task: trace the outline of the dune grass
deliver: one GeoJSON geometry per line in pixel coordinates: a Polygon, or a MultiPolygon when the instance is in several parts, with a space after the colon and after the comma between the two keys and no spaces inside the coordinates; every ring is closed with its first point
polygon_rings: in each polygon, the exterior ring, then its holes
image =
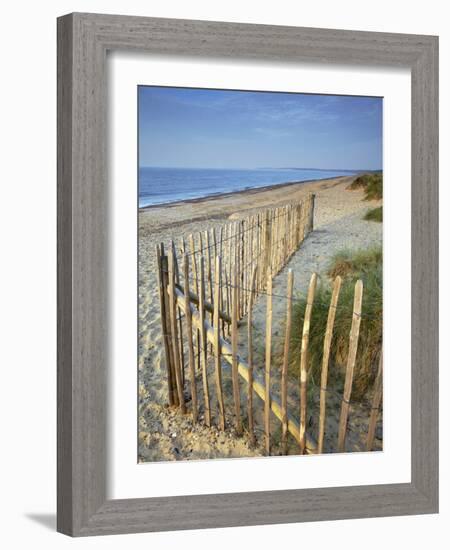
{"type": "Polygon", "coordinates": [[[375,271],[377,268],[382,266],[382,248],[376,245],[375,247],[353,251],[346,250],[342,250],[336,253],[331,261],[326,274],[332,279],[339,275],[343,277],[349,276],[355,282],[360,278],[375,271]]]}
{"type": "Polygon", "coordinates": [[[368,201],[373,200],[378,200],[382,199],[383,195],[383,178],[382,173],[375,172],[377,173],[371,173],[363,174],[355,179],[347,188],[349,190],[364,189],[365,193],[364,200],[368,201]]]}
{"type": "MultiPolygon", "coordinates": [[[[329,378],[331,386],[340,387],[343,383],[348,352],[348,344],[351,325],[355,282],[359,279],[363,280],[364,287],[361,324],[357,357],[355,366],[352,399],[362,400],[373,383],[375,377],[382,341],[382,248],[373,248],[354,252],[341,251],[333,258],[327,274],[331,280],[322,280],[316,291],[312,314],[309,345],[309,365],[310,381],[319,386],[323,348],[323,341],[326,328],[331,292],[332,280],[339,274],[343,279],[336,315],[330,358],[329,378]]],[[[291,335],[291,349],[290,374],[298,378],[303,323],[306,300],[301,296],[293,308],[293,319],[291,335]]]]}
{"type": "Polygon", "coordinates": [[[381,223],[383,220],[383,212],[382,207],[378,207],[378,208],[371,209],[365,214],[364,219],[364,220],[369,221],[373,221],[381,223]]]}

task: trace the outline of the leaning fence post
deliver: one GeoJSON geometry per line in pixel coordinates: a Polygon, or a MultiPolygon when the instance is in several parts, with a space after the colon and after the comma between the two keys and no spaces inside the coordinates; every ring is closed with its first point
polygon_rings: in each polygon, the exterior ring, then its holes
{"type": "Polygon", "coordinates": [[[373,443],[375,434],[375,430],[380,406],[382,395],[382,382],[383,360],[383,354],[381,349],[380,354],[379,365],[377,375],[374,386],[374,392],[372,402],[366,445],[366,450],[371,451],[373,447],[373,443]]]}
{"type": "MultiPolygon", "coordinates": [[[[206,265],[207,273],[207,278],[209,285],[209,291],[210,303],[213,304],[214,300],[213,284],[212,275],[211,252],[211,248],[209,230],[205,230],[205,243],[206,257],[207,267],[206,265]]],[[[211,312],[211,320],[213,323],[213,315],[211,312]]]]}
{"type": "MultiPolygon", "coordinates": [[[[182,314],[181,310],[178,306],[177,310],[178,312],[178,331],[179,337],[177,345],[179,349],[179,355],[180,359],[182,382],[184,386],[185,380],[185,371],[184,352],[183,337],[182,314]]],[[[174,278],[175,284],[180,284],[180,276],[177,256],[176,253],[176,247],[174,242],[172,239],[171,244],[173,253],[174,267],[174,278]]],[[[182,238],[181,243],[182,250],[184,247],[184,238],[182,238]]]]}
{"type": "Polygon", "coordinates": [[[282,454],[287,454],[288,422],[287,406],[288,386],[288,374],[289,354],[289,350],[291,333],[292,313],[293,276],[293,272],[289,268],[288,272],[287,295],[287,303],[285,336],[281,385],[281,396],[282,418],[282,438],[281,442],[282,454]]]}
{"type": "Polygon", "coordinates": [[[244,291],[245,287],[244,284],[245,262],[245,246],[244,223],[242,219],[239,225],[240,229],[240,259],[239,263],[240,267],[239,300],[239,318],[241,319],[245,313],[244,308],[244,291]]]}
{"type": "Polygon", "coordinates": [[[310,197],[309,207],[308,226],[308,233],[312,231],[313,231],[314,223],[314,216],[315,198],[315,194],[311,194],[310,197]]]}
{"type": "Polygon", "coordinates": [[[264,413],[265,435],[265,447],[267,454],[270,454],[270,449],[271,445],[270,438],[270,422],[271,400],[270,389],[271,379],[271,355],[272,333],[272,278],[270,268],[269,269],[267,279],[266,296],[267,300],[266,305],[266,339],[265,362],[265,406],[264,413]]]}
{"type": "Polygon", "coordinates": [[[241,223],[237,221],[236,233],[235,256],[236,260],[235,261],[235,265],[237,269],[237,276],[235,279],[235,284],[238,290],[237,295],[237,300],[238,318],[241,319],[241,275],[241,268],[242,266],[240,250],[241,246],[241,223]]]}
{"type": "Polygon", "coordinates": [[[198,413],[197,390],[196,386],[195,369],[194,346],[193,342],[192,319],[192,315],[190,303],[189,271],[189,258],[186,253],[184,256],[184,280],[185,308],[186,328],[188,344],[189,364],[189,368],[191,383],[192,409],[193,421],[197,422],[198,413]]]}
{"type": "Polygon", "coordinates": [[[299,438],[300,454],[304,454],[306,445],[306,426],[307,404],[307,374],[308,352],[311,316],[317,281],[317,274],[313,273],[310,280],[307,297],[303,327],[301,347],[300,378],[300,436],[299,438]]]}
{"type": "Polygon", "coordinates": [[[212,229],[212,237],[213,241],[212,245],[214,249],[214,257],[216,258],[218,254],[217,247],[217,240],[216,229],[214,226],[212,229]]]}
{"type": "MultiPolygon", "coordinates": [[[[221,226],[219,232],[218,250],[218,254],[223,260],[221,270],[222,271],[221,276],[226,275],[226,268],[223,267],[227,265],[223,255],[223,226],[221,226]]],[[[226,276],[225,279],[225,290],[223,289],[221,290],[220,301],[220,309],[223,313],[225,310],[225,299],[224,295],[226,294],[226,276]]],[[[222,318],[221,328],[222,326],[222,335],[225,339],[225,322],[222,318]]]]}
{"type": "Polygon", "coordinates": [[[358,346],[359,332],[361,320],[362,299],[363,291],[363,284],[361,280],[358,280],[355,285],[353,312],[352,322],[349,340],[349,348],[343,397],[342,401],[338,437],[338,452],[345,452],[345,441],[349,409],[353,380],[353,376],[358,346]]]}
{"type": "MultiPolygon", "coordinates": [[[[231,295],[232,291],[231,287],[233,258],[232,255],[233,226],[234,224],[230,223],[228,224],[228,228],[227,255],[227,261],[225,267],[225,282],[227,297],[227,311],[228,315],[231,315],[231,295]]],[[[228,324],[228,335],[230,335],[231,328],[228,324]]]]}
{"type": "Polygon", "coordinates": [[[173,399],[173,405],[178,407],[179,405],[178,395],[176,386],[175,363],[174,356],[177,351],[176,341],[172,334],[170,313],[171,305],[171,300],[169,294],[169,276],[168,257],[164,251],[164,243],[161,243],[160,247],[161,253],[161,264],[163,283],[163,289],[166,319],[167,340],[168,344],[170,361],[169,362],[171,375],[173,399]]]}
{"type": "MultiPolygon", "coordinates": [[[[189,242],[192,259],[194,286],[197,296],[199,296],[199,288],[198,273],[195,246],[194,238],[191,233],[189,236],[189,242]]],[[[200,344],[200,334],[197,329],[196,334],[197,364],[197,369],[200,370],[201,366],[201,358],[200,353],[201,355],[200,344]]]]}
{"type": "Polygon", "coordinates": [[[263,285],[269,278],[271,279],[270,267],[271,255],[271,230],[272,228],[270,223],[269,225],[269,210],[267,210],[265,214],[264,227],[265,227],[264,242],[264,280],[263,285]]]}
{"type": "Polygon", "coordinates": [[[208,427],[211,425],[211,416],[210,403],[209,388],[207,370],[207,341],[205,323],[205,289],[204,258],[202,254],[200,257],[200,269],[199,292],[199,307],[200,329],[201,362],[202,370],[203,393],[204,393],[205,422],[208,427]]]}
{"type": "Polygon", "coordinates": [[[270,209],[271,223],[271,258],[269,261],[270,268],[273,276],[277,275],[277,256],[278,248],[277,250],[278,238],[278,209],[270,209]]]}
{"type": "Polygon", "coordinates": [[[255,264],[252,271],[250,293],[249,300],[247,325],[248,331],[248,388],[247,403],[248,427],[250,442],[253,446],[256,442],[254,428],[253,405],[253,325],[252,327],[253,319],[253,305],[255,289],[256,275],[257,268],[255,264]]]}
{"type": "Polygon", "coordinates": [[[330,352],[332,339],[337,306],[342,280],[340,276],[337,276],[334,282],[328,314],[323,350],[323,355],[321,373],[320,396],[319,430],[318,443],[318,454],[323,453],[323,445],[325,429],[326,407],[327,392],[328,372],[330,352]]]}
{"type": "Polygon", "coordinates": [[[173,341],[174,341],[174,362],[177,391],[181,412],[185,414],[185,406],[184,395],[183,380],[181,370],[180,357],[178,353],[177,344],[178,337],[177,332],[177,302],[175,288],[175,251],[173,246],[169,258],[169,285],[170,307],[170,317],[173,341]]]}
{"type": "Polygon", "coordinates": [[[223,393],[222,380],[221,352],[220,335],[220,319],[219,315],[221,284],[221,258],[217,255],[215,262],[215,277],[214,300],[213,326],[214,332],[214,347],[215,365],[216,387],[216,391],[219,410],[220,428],[225,431],[225,414],[223,393]]]}
{"type": "Polygon", "coordinates": [[[258,297],[260,290],[260,284],[262,268],[261,247],[261,228],[260,213],[258,212],[256,216],[256,242],[255,263],[259,266],[259,270],[257,272],[256,291],[258,297]]]}
{"type": "Polygon", "coordinates": [[[236,432],[240,435],[242,431],[241,417],[240,412],[240,396],[239,385],[238,362],[237,352],[238,344],[238,333],[237,329],[238,319],[238,295],[237,274],[237,270],[235,265],[232,289],[232,322],[231,326],[232,336],[232,375],[233,395],[235,407],[236,423],[236,432]]]}
{"type": "Polygon", "coordinates": [[[161,254],[160,246],[157,244],[156,249],[158,273],[159,291],[162,330],[165,353],[168,390],[168,398],[170,407],[174,405],[174,384],[172,379],[171,364],[171,358],[169,348],[168,334],[167,319],[167,315],[164,297],[164,279],[161,254]]]}

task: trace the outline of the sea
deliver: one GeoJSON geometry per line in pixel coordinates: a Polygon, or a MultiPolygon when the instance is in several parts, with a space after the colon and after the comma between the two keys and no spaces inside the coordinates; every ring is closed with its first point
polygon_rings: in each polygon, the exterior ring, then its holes
{"type": "Polygon", "coordinates": [[[239,191],[292,182],[303,182],[356,174],[356,171],[323,169],[293,168],[227,169],[189,168],[139,167],[139,207],[159,205],[239,191]]]}

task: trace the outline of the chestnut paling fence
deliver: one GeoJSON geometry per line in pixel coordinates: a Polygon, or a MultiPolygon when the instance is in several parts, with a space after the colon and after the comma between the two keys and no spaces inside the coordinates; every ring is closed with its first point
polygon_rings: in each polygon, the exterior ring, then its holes
{"type": "MultiPolygon", "coordinates": [[[[271,418],[276,418],[281,424],[281,453],[287,454],[289,434],[297,441],[299,454],[323,452],[325,429],[328,371],[335,318],[342,280],[338,276],[334,281],[323,344],[323,356],[321,368],[319,426],[317,441],[307,430],[308,348],[312,313],[318,274],[312,273],[309,285],[303,322],[299,368],[299,403],[294,407],[288,407],[288,363],[292,317],[294,274],[288,269],[286,293],[285,335],[279,395],[275,395],[272,386],[272,334],[273,330],[272,279],[287,263],[313,228],[314,194],[303,201],[263,211],[248,217],[182,240],[179,247],[179,255],[173,241],[167,253],[163,243],[157,246],[162,333],[165,351],[169,405],[178,407],[181,413],[191,413],[194,422],[198,422],[200,409],[207,427],[214,423],[222,430],[226,430],[226,418],[223,377],[225,363],[231,366],[232,417],[237,435],[244,433],[243,418],[247,419],[245,429],[251,442],[256,444],[255,407],[262,407],[265,453],[271,454],[271,418]],[[255,375],[253,312],[255,302],[261,294],[266,296],[265,351],[263,380],[255,375]],[[243,317],[247,317],[247,356],[245,360],[238,352],[238,329],[243,317]],[[241,379],[246,383],[246,412],[242,411],[241,379]]],[[[360,326],[364,283],[360,280],[355,283],[352,323],[349,338],[349,347],[339,421],[337,451],[344,452],[360,326]]],[[[373,395],[366,444],[367,451],[373,448],[375,430],[382,399],[382,363],[380,359],[373,395]]]]}

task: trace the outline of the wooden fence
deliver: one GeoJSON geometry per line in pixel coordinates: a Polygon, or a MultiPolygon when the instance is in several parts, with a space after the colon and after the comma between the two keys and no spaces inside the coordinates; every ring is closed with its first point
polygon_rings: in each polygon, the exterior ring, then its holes
{"type": "MultiPolygon", "coordinates": [[[[178,407],[182,413],[191,412],[194,422],[199,421],[200,408],[207,426],[214,422],[222,431],[227,428],[223,381],[224,361],[231,366],[233,420],[236,433],[243,433],[240,380],[246,381],[246,431],[251,442],[256,443],[254,394],[260,398],[263,406],[264,444],[266,453],[271,454],[271,418],[275,418],[282,424],[281,451],[287,453],[289,433],[297,441],[299,453],[322,453],[325,431],[328,368],[335,316],[341,285],[341,277],[335,279],[328,314],[321,371],[319,432],[317,442],[307,431],[308,348],[311,317],[318,275],[312,273],[303,324],[299,370],[300,374],[299,386],[300,400],[296,411],[288,410],[288,365],[292,313],[294,274],[288,269],[286,300],[286,326],[281,377],[280,399],[272,390],[272,279],[286,264],[313,227],[314,195],[301,202],[263,211],[249,217],[189,238],[180,243],[181,256],[180,261],[173,241],[167,253],[163,244],[157,246],[162,331],[165,350],[169,404],[178,407]],[[253,310],[255,301],[261,293],[266,296],[265,357],[263,381],[254,374],[253,331],[253,310]],[[238,328],[243,316],[247,316],[247,360],[238,354],[238,328]],[[197,373],[201,374],[201,384],[197,382],[197,373]],[[213,414],[212,401],[218,414],[213,414]],[[199,397],[200,392],[203,398],[201,408],[199,397]]],[[[363,288],[362,280],[355,284],[353,312],[344,390],[341,401],[337,449],[344,452],[350,399],[360,328],[363,288]]],[[[382,396],[382,367],[380,362],[371,410],[366,448],[372,450],[376,424],[382,396]]]]}

